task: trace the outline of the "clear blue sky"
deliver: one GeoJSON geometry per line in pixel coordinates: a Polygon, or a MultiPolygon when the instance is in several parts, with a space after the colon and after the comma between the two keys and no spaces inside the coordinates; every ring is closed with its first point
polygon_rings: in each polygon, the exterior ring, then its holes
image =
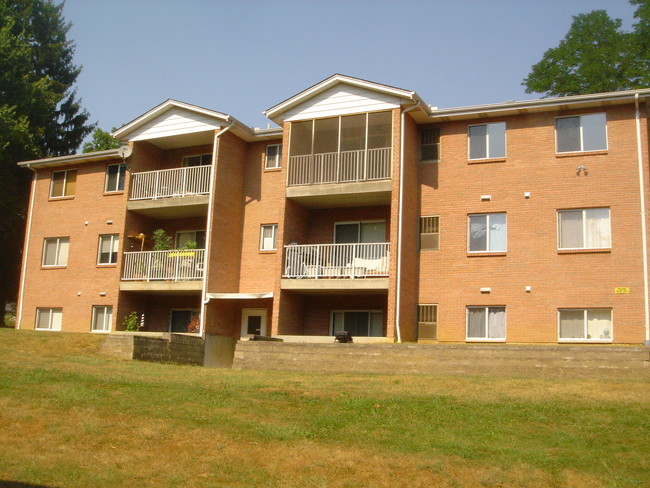
{"type": "Polygon", "coordinates": [[[229,114],[251,126],[265,127],[269,121],[260,112],[337,72],[414,91],[428,103],[441,108],[535,98],[525,93],[520,83],[547,48],[556,46],[569,29],[573,15],[603,8],[614,18],[622,18],[624,28],[631,29],[634,9],[626,0],[436,0],[422,1],[302,0],[268,1],[237,0],[65,0],[64,16],[73,25],[67,37],[76,43],[75,63],[84,66],[76,86],[83,105],[105,131],[130,121],[168,98],[172,98],[229,114]]]}

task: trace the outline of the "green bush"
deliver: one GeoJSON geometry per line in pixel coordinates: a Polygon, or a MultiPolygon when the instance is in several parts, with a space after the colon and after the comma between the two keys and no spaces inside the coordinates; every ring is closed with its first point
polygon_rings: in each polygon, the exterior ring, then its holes
{"type": "Polygon", "coordinates": [[[140,321],[137,313],[134,311],[127,315],[123,318],[122,325],[125,330],[131,332],[138,332],[140,328],[140,321]]]}

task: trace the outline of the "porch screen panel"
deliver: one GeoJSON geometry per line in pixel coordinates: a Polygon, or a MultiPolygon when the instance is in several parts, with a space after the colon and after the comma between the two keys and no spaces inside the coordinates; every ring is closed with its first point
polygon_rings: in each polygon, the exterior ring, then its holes
{"type": "Polygon", "coordinates": [[[338,150],[338,118],[328,118],[324,119],[318,119],[314,121],[314,154],[319,154],[337,152],[338,150]]]}
{"type": "Polygon", "coordinates": [[[290,144],[291,156],[308,155],[312,153],[312,133],[313,121],[306,121],[304,122],[293,122],[291,125],[291,131],[290,144]]]}
{"type": "Polygon", "coordinates": [[[352,151],[365,149],[366,129],[366,115],[359,115],[345,116],[341,117],[341,151],[352,151]]]}
{"type": "Polygon", "coordinates": [[[369,149],[391,147],[392,116],[392,112],[379,112],[377,113],[370,113],[368,116],[368,140],[367,144],[369,149]]]}

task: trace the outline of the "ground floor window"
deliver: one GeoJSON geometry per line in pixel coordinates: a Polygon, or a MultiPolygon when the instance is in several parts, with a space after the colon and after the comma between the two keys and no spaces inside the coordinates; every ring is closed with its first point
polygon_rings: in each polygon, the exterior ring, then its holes
{"type": "Polygon", "coordinates": [[[380,311],[332,311],[332,336],[338,332],[347,331],[353,336],[358,336],[383,337],[383,313],[380,311]]]}
{"type": "Polygon", "coordinates": [[[35,330],[51,330],[60,331],[62,322],[62,308],[37,308],[36,313],[36,317],[35,330]]]}
{"type": "Polygon", "coordinates": [[[170,315],[170,332],[177,333],[198,333],[200,326],[200,313],[198,310],[186,309],[184,310],[171,310],[170,315]]]}
{"type": "Polygon", "coordinates": [[[611,309],[558,309],[559,323],[559,341],[566,341],[585,340],[590,341],[611,341],[613,336],[612,333],[612,313],[611,309]]]}
{"type": "Polygon", "coordinates": [[[467,340],[505,340],[505,333],[506,329],[505,318],[505,307],[469,306],[467,308],[467,340]]]}
{"type": "Polygon", "coordinates": [[[91,329],[94,332],[110,332],[111,328],[112,318],[112,306],[93,306],[92,322],[91,329]]]}

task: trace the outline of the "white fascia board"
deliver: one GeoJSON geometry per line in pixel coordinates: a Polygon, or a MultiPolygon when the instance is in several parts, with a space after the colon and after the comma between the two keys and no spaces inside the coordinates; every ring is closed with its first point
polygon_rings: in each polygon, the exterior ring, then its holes
{"type": "Polygon", "coordinates": [[[57,165],[74,164],[86,162],[106,160],[120,158],[120,156],[117,149],[112,149],[108,150],[85,153],[82,153],[65,156],[54,157],[25,161],[17,163],[20,167],[29,167],[51,165],[57,165]]]}
{"type": "Polygon", "coordinates": [[[264,111],[263,114],[273,120],[277,116],[294,106],[299,104],[321,92],[322,92],[340,83],[346,84],[391,95],[414,102],[421,101],[421,99],[416,92],[406,90],[365,80],[338,74],[335,74],[290,98],[264,111]]]}
{"type": "Polygon", "coordinates": [[[267,292],[265,293],[206,293],[206,297],[210,299],[254,299],[273,298],[273,292],[267,292]]]}

